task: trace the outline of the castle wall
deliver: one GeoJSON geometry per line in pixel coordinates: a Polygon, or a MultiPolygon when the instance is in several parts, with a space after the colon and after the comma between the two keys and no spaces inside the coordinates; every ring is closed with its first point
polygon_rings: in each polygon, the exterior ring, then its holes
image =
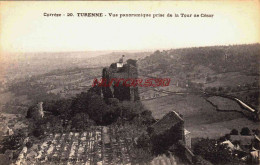
{"type": "Polygon", "coordinates": [[[110,87],[109,84],[110,80],[114,78],[118,79],[122,78],[123,79],[134,78],[138,78],[138,74],[137,67],[132,65],[133,64],[125,64],[121,67],[116,69],[114,64],[110,64],[112,65],[108,68],[104,68],[102,74],[102,78],[106,79],[107,81],[106,83],[107,87],[102,87],[102,93],[105,99],[108,98],[117,98],[122,101],[124,100],[135,101],[139,100],[138,87],[129,87],[123,86],[123,84],[121,81],[120,83],[118,87],[117,87],[114,82],[110,87]]]}

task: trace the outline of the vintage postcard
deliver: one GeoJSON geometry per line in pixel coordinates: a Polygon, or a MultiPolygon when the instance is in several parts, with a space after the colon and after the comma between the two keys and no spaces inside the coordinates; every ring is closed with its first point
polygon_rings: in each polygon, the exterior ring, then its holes
{"type": "Polygon", "coordinates": [[[55,1],[0,1],[0,8],[0,165],[29,165],[62,164],[91,165],[171,165],[195,164],[199,165],[260,164],[260,108],[259,104],[260,22],[260,2],[256,0],[251,1],[166,1],[55,1]]]}

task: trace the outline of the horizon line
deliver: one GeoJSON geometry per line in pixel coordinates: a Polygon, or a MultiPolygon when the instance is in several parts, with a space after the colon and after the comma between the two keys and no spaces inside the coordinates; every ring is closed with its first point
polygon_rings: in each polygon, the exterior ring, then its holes
{"type": "Polygon", "coordinates": [[[260,42],[254,42],[250,43],[242,43],[226,44],[220,45],[222,44],[216,45],[209,45],[193,46],[181,47],[183,46],[177,47],[167,48],[163,48],[145,49],[127,49],[109,50],[110,49],[104,50],[81,50],[61,51],[25,51],[9,52],[5,51],[2,52],[3,54],[8,53],[12,54],[21,53],[68,53],[91,52],[103,52],[118,53],[126,51],[131,52],[151,52],[159,50],[159,51],[168,50],[191,48],[207,47],[222,46],[234,46],[245,45],[249,45],[260,44],[260,42]]]}

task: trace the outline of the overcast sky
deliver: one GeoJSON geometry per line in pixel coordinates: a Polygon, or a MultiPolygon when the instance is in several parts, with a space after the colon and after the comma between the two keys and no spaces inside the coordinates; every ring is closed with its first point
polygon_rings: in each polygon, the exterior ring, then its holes
{"type": "Polygon", "coordinates": [[[259,1],[213,2],[202,1],[196,2],[133,2],[75,2],[71,1],[67,2],[53,2],[49,1],[45,2],[19,2],[1,2],[0,11],[0,46],[2,54],[5,52],[40,52],[77,51],[114,50],[138,50],[161,49],[167,49],[179,47],[186,47],[216,45],[221,45],[251,43],[259,42],[260,30],[259,22],[260,17],[259,1]],[[146,13],[150,14],[165,13],[210,14],[214,14],[214,18],[109,18],[108,13],[146,13]],[[102,18],[77,17],[75,13],[84,13],[87,12],[102,12],[107,16],[102,18]],[[74,13],[74,17],[44,17],[42,13],[59,13],[63,14],[70,13],[74,13]]]}

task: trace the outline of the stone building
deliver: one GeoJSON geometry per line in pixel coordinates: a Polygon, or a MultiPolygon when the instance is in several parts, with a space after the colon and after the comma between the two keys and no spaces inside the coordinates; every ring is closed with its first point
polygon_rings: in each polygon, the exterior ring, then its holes
{"type": "Polygon", "coordinates": [[[167,152],[170,151],[177,151],[179,156],[185,157],[191,164],[194,160],[195,156],[191,151],[191,139],[190,132],[185,129],[184,128],[184,121],[181,115],[174,111],[171,111],[162,118],[148,128],[147,132],[149,133],[153,147],[153,151],[158,154],[162,154],[167,152]]]}
{"type": "Polygon", "coordinates": [[[44,117],[43,106],[43,102],[39,102],[36,106],[32,107],[29,108],[27,112],[27,118],[34,118],[32,119],[36,120],[40,119],[44,117]]]}
{"type": "Polygon", "coordinates": [[[116,98],[122,101],[124,100],[135,101],[139,100],[138,87],[129,86],[125,86],[123,83],[123,80],[132,79],[134,79],[138,78],[137,65],[135,60],[128,59],[126,63],[123,62],[123,57],[118,61],[120,62],[111,64],[109,68],[104,68],[102,72],[102,78],[107,81],[103,83],[107,84],[106,85],[105,88],[103,85],[102,90],[102,94],[105,99],[112,98],[116,98]],[[120,80],[122,80],[118,82],[114,81],[110,81],[114,79],[120,80]],[[109,83],[112,82],[110,86],[109,83]]]}
{"type": "Polygon", "coordinates": [[[185,141],[184,130],[184,121],[180,115],[176,112],[174,111],[170,111],[169,113],[165,115],[162,119],[159,120],[151,126],[150,125],[150,130],[152,130],[152,134],[155,135],[163,135],[166,133],[170,133],[169,131],[173,132],[173,135],[177,141],[180,140],[185,141]]]}
{"type": "Polygon", "coordinates": [[[150,135],[154,147],[157,151],[156,152],[158,153],[163,152],[167,150],[171,147],[175,145],[177,146],[178,142],[181,141],[185,143],[184,125],[184,121],[180,115],[174,111],[172,111],[167,114],[161,119],[159,120],[151,126],[147,130],[150,135]]]}

